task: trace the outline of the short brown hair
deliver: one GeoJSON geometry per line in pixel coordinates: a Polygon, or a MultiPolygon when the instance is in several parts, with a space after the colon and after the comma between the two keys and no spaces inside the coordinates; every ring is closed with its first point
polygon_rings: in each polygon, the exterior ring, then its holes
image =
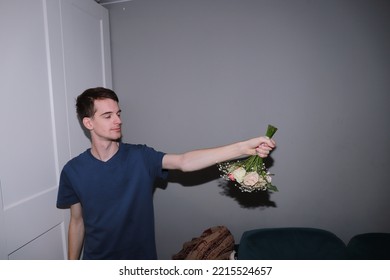
{"type": "Polygon", "coordinates": [[[76,109],[78,117],[81,121],[86,117],[91,117],[94,115],[95,111],[94,105],[94,101],[100,99],[111,99],[117,102],[119,102],[118,96],[116,94],[113,90],[102,87],[97,87],[95,88],[90,88],[86,90],[81,94],[77,97],[76,104],[76,109]]]}

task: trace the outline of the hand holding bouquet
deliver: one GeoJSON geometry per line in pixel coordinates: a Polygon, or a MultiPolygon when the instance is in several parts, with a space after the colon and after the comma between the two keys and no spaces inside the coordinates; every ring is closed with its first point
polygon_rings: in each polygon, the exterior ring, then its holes
{"type": "MultiPolygon", "coordinates": [[[[267,190],[272,191],[278,191],[276,187],[271,184],[271,176],[272,176],[266,168],[262,158],[258,155],[254,155],[244,160],[240,160],[221,163],[217,166],[222,173],[221,177],[229,181],[233,181],[242,191],[247,192],[251,192],[260,190],[265,191],[267,190]]],[[[274,135],[277,130],[277,128],[271,125],[268,125],[266,136],[270,138],[274,135]]]]}

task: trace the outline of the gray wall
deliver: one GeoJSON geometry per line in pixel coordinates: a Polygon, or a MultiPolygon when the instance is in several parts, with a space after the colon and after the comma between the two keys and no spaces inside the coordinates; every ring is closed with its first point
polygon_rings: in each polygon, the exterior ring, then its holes
{"type": "Polygon", "coordinates": [[[215,168],[188,174],[172,173],[169,185],[155,192],[155,206],[158,250],[160,259],[168,259],[179,250],[184,242],[200,234],[207,227],[224,224],[233,232],[237,243],[244,230],[265,227],[307,226],[331,230],[346,242],[355,234],[373,231],[390,231],[389,213],[390,149],[389,76],[390,72],[389,1],[302,0],[290,1],[260,0],[136,0],[128,2],[106,5],[110,12],[112,44],[113,82],[114,88],[120,96],[124,122],[124,142],[145,143],[165,152],[178,153],[192,149],[221,145],[263,134],[268,122],[280,128],[275,136],[278,146],[270,158],[271,170],[275,174],[274,181],[281,191],[268,195],[264,193],[246,194],[222,186],[215,168]]]}

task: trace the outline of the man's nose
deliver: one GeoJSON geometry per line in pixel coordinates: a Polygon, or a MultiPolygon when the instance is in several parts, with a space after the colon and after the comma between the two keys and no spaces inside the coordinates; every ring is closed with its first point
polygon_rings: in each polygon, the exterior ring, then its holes
{"type": "Polygon", "coordinates": [[[115,122],[115,123],[120,124],[122,123],[121,118],[121,116],[120,115],[116,115],[115,122]]]}

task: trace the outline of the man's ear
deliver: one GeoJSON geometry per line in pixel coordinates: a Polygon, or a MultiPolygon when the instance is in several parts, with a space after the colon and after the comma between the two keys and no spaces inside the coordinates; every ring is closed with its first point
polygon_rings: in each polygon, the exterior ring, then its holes
{"type": "Polygon", "coordinates": [[[93,129],[93,124],[92,126],[91,118],[87,117],[84,117],[82,121],[84,126],[85,126],[86,129],[91,130],[93,129]]]}

